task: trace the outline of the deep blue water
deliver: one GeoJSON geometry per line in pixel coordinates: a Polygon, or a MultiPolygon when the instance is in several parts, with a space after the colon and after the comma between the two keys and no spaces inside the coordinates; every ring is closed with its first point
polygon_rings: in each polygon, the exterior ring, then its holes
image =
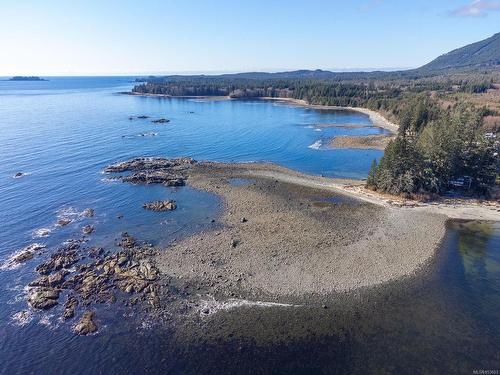
{"type": "MultiPolygon", "coordinates": [[[[201,160],[230,161],[269,161],[306,172],[338,177],[364,178],[372,160],[381,156],[381,152],[370,150],[331,150],[316,146],[336,135],[376,134],[384,131],[371,126],[368,116],[347,111],[320,111],[265,101],[221,101],[140,97],[116,94],[131,89],[133,77],[53,78],[46,82],[0,82],[0,262],[24,246],[35,241],[46,243],[50,252],[63,241],[78,234],[85,223],[97,227],[90,244],[111,245],[123,230],[157,244],[164,244],[175,238],[212,225],[211,220],[218,212],[218,199],[213,195],[189,188],[169,189],[157,186],[137,186],[107,181],[101,170],[106,164],[137,156],[189,156],[201,160]],[[173,198],[180,203],[177,211],[161,214],[143,210],[144,201],[173,198]],[[355,124],[367,126],[362,128],[314,128],[317,123],[355,124]],[[62,228],[54,225],[60,216],[72,217],[74,223],[62,228]],[[79,213],[88,206],[96,210],[95,218],[83,218],[79,213]],[[154,124],[149,120],[163,117],[170,119],[169,124],[154,124]],[[129,121],[129,116],[148,115],[151,119],[129,121]],[[49,237],[37,237],[37,230],[49,230],[49,237]],[[26,176],[14,179],[15,172],[25,172],[26,176]]],[[[195,348],[180,355],[161,331],[138,332],[123,322],[101,330],[100,335],[83,338],[75,337],[65,324],[59,324],[56,315],[40,314],[24,327],[17,326],[11,315],[26,308],[21,288],[33,278],[32,263],[14,270],[0,270],[0,373],[15,373],[160,372],[164,370],[181,373],[202,367],[219,372],[238,359],[247,370],[255,364],[250,353],[268,368],[283,369],[301,358],[311,369],[324,370],[338,360],[335,370],[355,372],[375,366],[390,371],[408,368],[417,358],[422,361],[421,370],[449,370],[451,361],[459,364],[457,370],[499,366],[500,340],[500,229],[498,225],[473,230],[451,226],[434,274],[423,287],[406,295],[392,295],[378,313],[358,316],[364,324],[343,327],[354,335],[345,348],[351,361],[341,360],[325,348],[339,347],[338,338],[325,332],[322,340],[306,338],[288,347],[269,347],[261,351],[251,343],[244,354],[232,352],[232,346],[195,348]],[[401,347],[410,346],[415,339],[414,353],[401,347]],[[155,346],[146,352],[141,349],[152,342],[155,346]],[[310,347],[316,348],[321,355],[316,357],[310,347]]],[[[111,308],[101,316],[118,314],[111,308]]]]}

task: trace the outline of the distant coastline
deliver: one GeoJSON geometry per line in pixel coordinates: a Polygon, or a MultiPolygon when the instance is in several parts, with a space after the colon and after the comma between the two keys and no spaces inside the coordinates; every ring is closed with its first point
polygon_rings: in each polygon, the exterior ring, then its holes
{"type": "Polygon", "coordinates": [[[49,80],[36,76],[14,76],[8,79],[6,80],[8,81],[47,81],[49,80]]]}
{"type": "Polygon", "coordinates": [[[375,126],[383,128],[395,133],[398,131],[399,127],[400,126],[390,121],[385,117],[381,114],[375,111],[368,109],[360,107],[344,107],[340,106],[318,105],[310,104],[306,101],[301,99],[287,98],[283,98],[263,97],[261,98],[257,98],[255,99],[284,101],[300,106],[317,109],[338,110],[344,110],[357,112],[365,114],[369,116],[372,122],[375,126]]]}

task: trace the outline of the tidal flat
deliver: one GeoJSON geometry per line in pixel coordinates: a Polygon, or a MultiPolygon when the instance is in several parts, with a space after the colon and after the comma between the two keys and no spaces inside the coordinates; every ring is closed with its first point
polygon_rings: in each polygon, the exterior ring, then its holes
{"type": "Polygon", "coordinates": [[[271,165],[230,165],[204,162],[192,164],[187,172],[191,186],[217,194],[223,201],[223,212],[220,219],[221,228],[192,236],[173,245],[158,257],[159,270],[173,277],[191,278],[217,284],[216,292],[249,296],[265,295],[280,302],[281,298],[342,292],[379,284],[415,273],[433,256],[445,233],[446,217],[442,215],[391,208],[384,208],[368,203],[357,204],[340,194],[328,193],[318,187],[298,185],[280,181],[271,174],[266,178],[253,177],[247,184],[233,185],[230,180],[248,177],[248,171],[257,168],[271,173],[276,168],[271,165]]]}

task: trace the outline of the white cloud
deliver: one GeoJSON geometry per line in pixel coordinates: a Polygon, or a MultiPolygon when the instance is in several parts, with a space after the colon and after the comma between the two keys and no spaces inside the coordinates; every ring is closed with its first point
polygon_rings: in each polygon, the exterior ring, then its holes
{"type": "Polygon", "coordinates": [[[461,7],[450,12],[450,15],[454,16],[465,17],[482,17],[486,16],[491,11],[500,11],[500,0],[474,0],[473,2],[467,5],[461,7]]]}

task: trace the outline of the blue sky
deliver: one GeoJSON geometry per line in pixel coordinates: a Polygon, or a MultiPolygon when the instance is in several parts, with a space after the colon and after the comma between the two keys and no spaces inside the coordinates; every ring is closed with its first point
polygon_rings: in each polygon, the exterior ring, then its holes
{"type": "Polygon", "coordinates": [[[69,1],[47,0],[0,0],[0,75],[26,74],[49,75],[87,74],[91,75],[184,72],[220,72],[307,69],[349,69],[417,67],[450,50],[487,37],[500,31],[500,0],[423,0],[419,1],[373,0],[338,1],[334,0],[252,0],[245,1],[227,0],[119,0],[73,0],[69,1]]]}

